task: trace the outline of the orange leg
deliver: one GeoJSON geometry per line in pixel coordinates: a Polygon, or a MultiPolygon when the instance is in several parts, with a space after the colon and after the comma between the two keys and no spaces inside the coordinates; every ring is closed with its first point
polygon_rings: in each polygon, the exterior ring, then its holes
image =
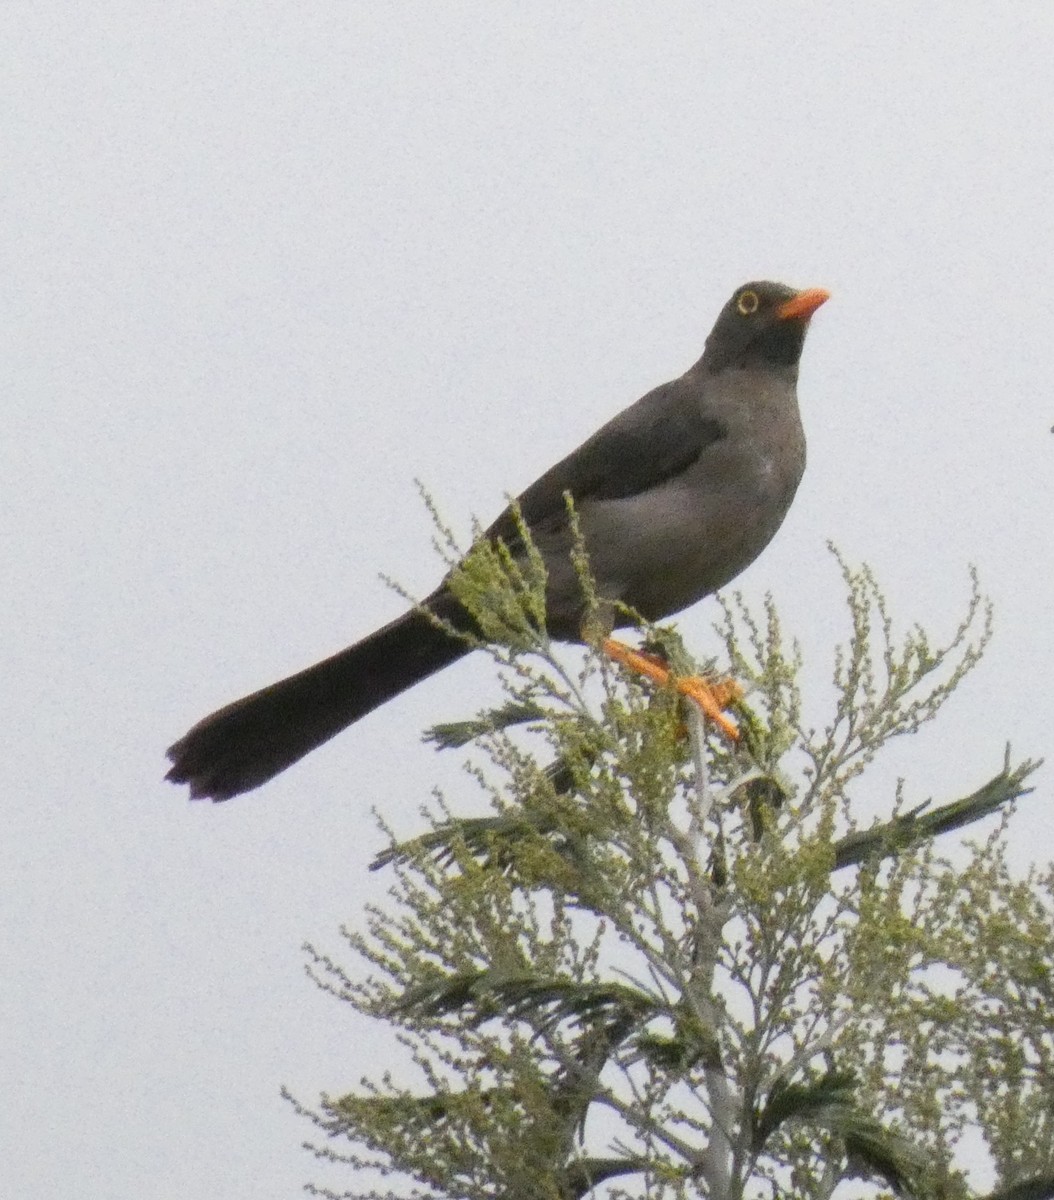
{"type": "Polygon", "coordinates": [[[739,739],[739,729],[724,711],[727,706],[743,696],[743,688],[731,678],[712,682],[700,677],[675,678],[660,657],[635,650],[624,643],[609,637],[602,644],[603,651],[613,660],[663,686],[672,685],[682,694],[694,701],[706,717],[715,724],[733,742],[739,739]]]}

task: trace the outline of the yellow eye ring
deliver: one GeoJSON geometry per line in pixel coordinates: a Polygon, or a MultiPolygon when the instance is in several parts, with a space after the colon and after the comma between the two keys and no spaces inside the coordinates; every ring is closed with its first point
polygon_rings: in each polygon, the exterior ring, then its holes
{"type": "Polygon", "coordinates": [[[746,290],[739,295],[737,305],[738,310],[742,315],[747,316],[751,315],[757,311],[760,302],[757,293],[752,290],[746,290]]]}

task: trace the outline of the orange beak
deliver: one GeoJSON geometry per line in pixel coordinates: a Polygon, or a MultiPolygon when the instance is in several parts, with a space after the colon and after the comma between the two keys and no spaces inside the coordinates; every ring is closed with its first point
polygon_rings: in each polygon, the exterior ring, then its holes
{"type": "Polygon", "coordinates": [[[782,320],[792,319],[803,320],[809,319],[816,310],[829,299],[830,293],[823,288],[814,288],[801,291],[782,304],[776,311],[777,317],[782,320]]]}

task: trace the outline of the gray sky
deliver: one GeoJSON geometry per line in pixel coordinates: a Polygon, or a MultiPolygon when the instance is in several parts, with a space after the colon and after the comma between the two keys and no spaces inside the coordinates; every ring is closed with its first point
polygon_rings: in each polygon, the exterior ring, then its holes
{"type": "MultiPolygon", "coordinates": [[[[997,605],[997,637],[985,662],[936,728],[890,758],[916,798],[953,799],[995,773],[1008,737],[1021,754],[1054,750],[1052,261],[1052,5],[1031,3],[545,3],[57,4],[0,5],[0,371],[5,417],[0,462],[3,795],[0,1157],[11,1196],[285,1198],[324,1173],[297,1147],[308,1131],[277,1096],[283,1081],[305,1099],[350,1088],[377,1057],[344,1010],[304,980],[300,942],[338,950],[337,928],[385,885],[364,867],[379,845],[371,804],[407,832],[434,781],[474,804],[458,765],[417,743],[423,725],[468,714],[498,692],[486,662],[464,662],[377,713],[259,793],[219,806],[194,806],[162,780],[164,747],[209,709],[327,654],[394,615],[400,603],[376,578],[383,570],[422,593],[438,576],[413,478],[423,478],[457,528],[484,519],[618,409],[694,362],[717,311],[736,285],[759,276],[832,290],[807,343],[800,386],[811,464],[784,531],[741,583],[755,600],[771,588],[821,679],[841,613],[826,538],[875,566],[899,618],[948,632],[962,613],[971,561],[997,605]]],[[[1048,859],[1050,770],[1014,825],[1018,863],[1048,859]]],[[[685,614],[680,628],[700,655],[713,647],[714,604],[685,614]]]]}

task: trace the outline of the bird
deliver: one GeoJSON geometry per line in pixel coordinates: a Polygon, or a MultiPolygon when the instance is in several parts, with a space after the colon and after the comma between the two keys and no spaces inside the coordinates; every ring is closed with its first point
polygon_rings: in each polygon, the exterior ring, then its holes
{"type": "MultiPolygon", "coordinates": [[[[598,598],[609,607],[612,628],[628,623],[627,609],[649,622],[661,621],[720,589],[750,565],[774,537],[787,513],[805,469],[806,447],[796,394],[799,362],[811,317],[830,296],[823,288],[796,289],[768,280],[739,286],[718,315],[700,358],[683,375],[659,386],[618,414],[521,493],[482,535],[515,548],[522,520],[546,568],[546,630],[556,641],[583,641],[587,602],[572,554],[575,544],[566,497],[571,496],[598,598]]],[[[190,798],[224,801],[262,785],[356,721],[469,652],[474,621],[453,596],[447,577],[422,603],[339,653],[229,704],[201,720],[169,748],[168,781],[189,785],[190,798]]],[[[602,646],[611,657],[663,681],[669,674],[653,659],[608,636],[602,646]]],[[[709,711],[719,720],[720,703],[711,698],[709,711]]],[[[684,688],[705,707],[705,696],[684,688]]]]}

